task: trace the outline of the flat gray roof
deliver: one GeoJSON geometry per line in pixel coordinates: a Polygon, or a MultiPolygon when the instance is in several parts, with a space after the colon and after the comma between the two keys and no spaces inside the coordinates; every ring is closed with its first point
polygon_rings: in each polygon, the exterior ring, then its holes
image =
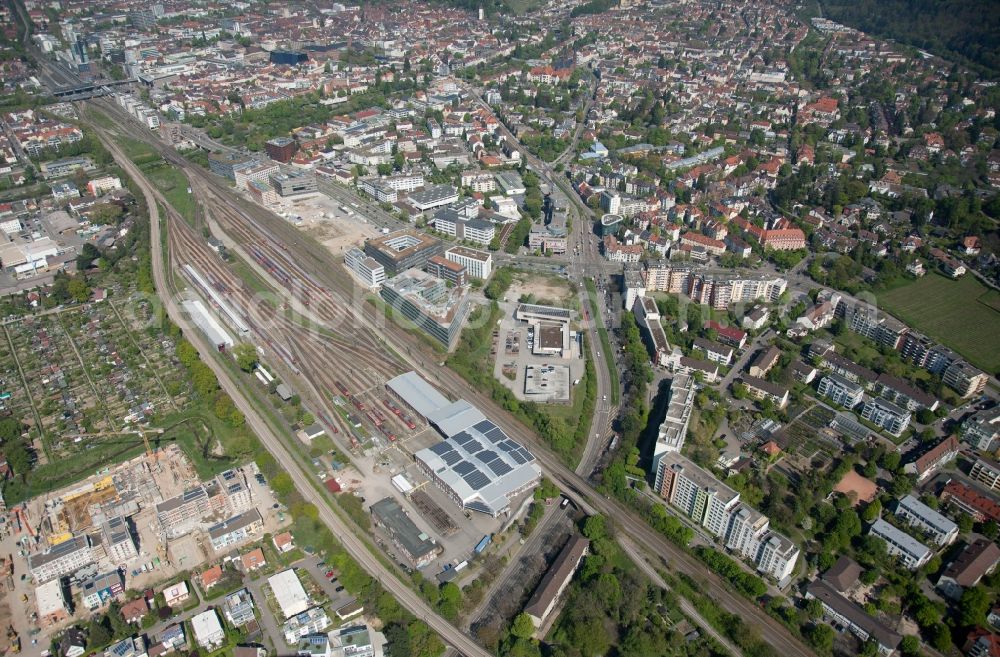
{"type": "Polygon", "coordinates": [[[410,371],[387,381],[386,386],[403,400],[411,407],[425,418],[450,404],[449,400],[414,371],[410,371]]]}

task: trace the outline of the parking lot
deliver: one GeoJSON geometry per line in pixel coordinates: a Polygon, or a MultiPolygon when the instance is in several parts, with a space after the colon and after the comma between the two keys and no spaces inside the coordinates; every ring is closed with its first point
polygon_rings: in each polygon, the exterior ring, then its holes
{"type": "Polygon", "coordinates": [[[500,307],[504,312],[499,324],[494,331],[491,352],[494,358],[494,376],[514,393],[518,400],[531,400],[543,403],[570,403],[573,383],[583,377],[585,369],[579,333],[576,340],[570,339],[570,358],[563,358],[557,355],[533,353],[536,337],[531,326],[514,318],[517,302],[501,302],[500,307]],[[535,394],[525,394],[526,369],[530,366],[535,379],[542,375],[555,378],[551,381],[552,389],[548,394],[538,394],[537,386],[535,394]],[[562,391],[566,387],[570,388],[567,395],[562,391]]]}

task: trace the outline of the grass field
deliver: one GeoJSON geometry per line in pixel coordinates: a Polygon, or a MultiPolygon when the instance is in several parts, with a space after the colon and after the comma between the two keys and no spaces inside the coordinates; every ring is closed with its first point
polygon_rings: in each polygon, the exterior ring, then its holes
{"type": "Polygon", "coordinates": [[[147,177],[162,191],[167,200],[185,219],[189,224],[194,225],[196,210],[193,195],[188,193],[188,181],[184,173],[179,169],[167,164],[149,169],[146,173],[147,177]]]}
{"type": "Polygon", "coordinates": [[[992,374],[1000,372],[1000,352],[997,348],[996,336],[1000,329],[1000,292],[988,289],[970,274],[955,281],[936,274],[929,274],[906,285],[877,294],[878,302],[887,311],[897,316],[907,324],[960,353],[974,365],[992,374]]]}

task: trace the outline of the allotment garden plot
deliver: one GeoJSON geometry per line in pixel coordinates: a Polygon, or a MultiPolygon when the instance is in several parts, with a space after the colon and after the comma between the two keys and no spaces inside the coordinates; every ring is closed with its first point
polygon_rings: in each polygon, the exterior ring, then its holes
{"type": "Polygon", "coordinates": [[[142,427],[154,419],[181,408],[187,388],[182,370],[171,363],[175,344],[156,330],[145,330],[153,311],[145,297],[130,294],[126,291],[105,300],[14,321],[4,325],[6,348],[1,361],[3,382],[10,397],[7,401],[14,416],[23,420],[42,441],[44,456],[48,461],[64,458],[142,427]]]}

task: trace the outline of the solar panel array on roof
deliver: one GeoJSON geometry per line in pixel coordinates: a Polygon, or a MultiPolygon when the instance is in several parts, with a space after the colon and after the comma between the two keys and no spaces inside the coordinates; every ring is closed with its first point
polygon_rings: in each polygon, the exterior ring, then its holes
{"type": "Polygon", "coordinates": [[[490,478],[488,477],[478,469],[473,468],[473,471],[463,476],[463,479],[468,483],[470,487],[477,491],[483,488],[490,483],[490,478]]]}
{"type": "Polygon", "coordinates": [[[453,467],[453,470],[464,476],[473,472],[476,471],[476,467],[468,461],[462,460],[453,467]]]}
{"type": "Polygon", "coordinates": [[[493,471],[495,475],[500,476],[510,473],[513,469],[510,465],[499,459],[497,459],[488,464],[489,468],[493,471]]]}
{"type": "Polygon", "coordinates": [[[415,458],[467,509],[496,515],[509,509],[510,498],[536,483],[540,477],[540,469],[533,463],[534,457],[518,443],[510,439],[499,426],[484,417],[480,411],[464,400],[459,400],[429,418],[448,439],[416,453],[415,458]]]}

